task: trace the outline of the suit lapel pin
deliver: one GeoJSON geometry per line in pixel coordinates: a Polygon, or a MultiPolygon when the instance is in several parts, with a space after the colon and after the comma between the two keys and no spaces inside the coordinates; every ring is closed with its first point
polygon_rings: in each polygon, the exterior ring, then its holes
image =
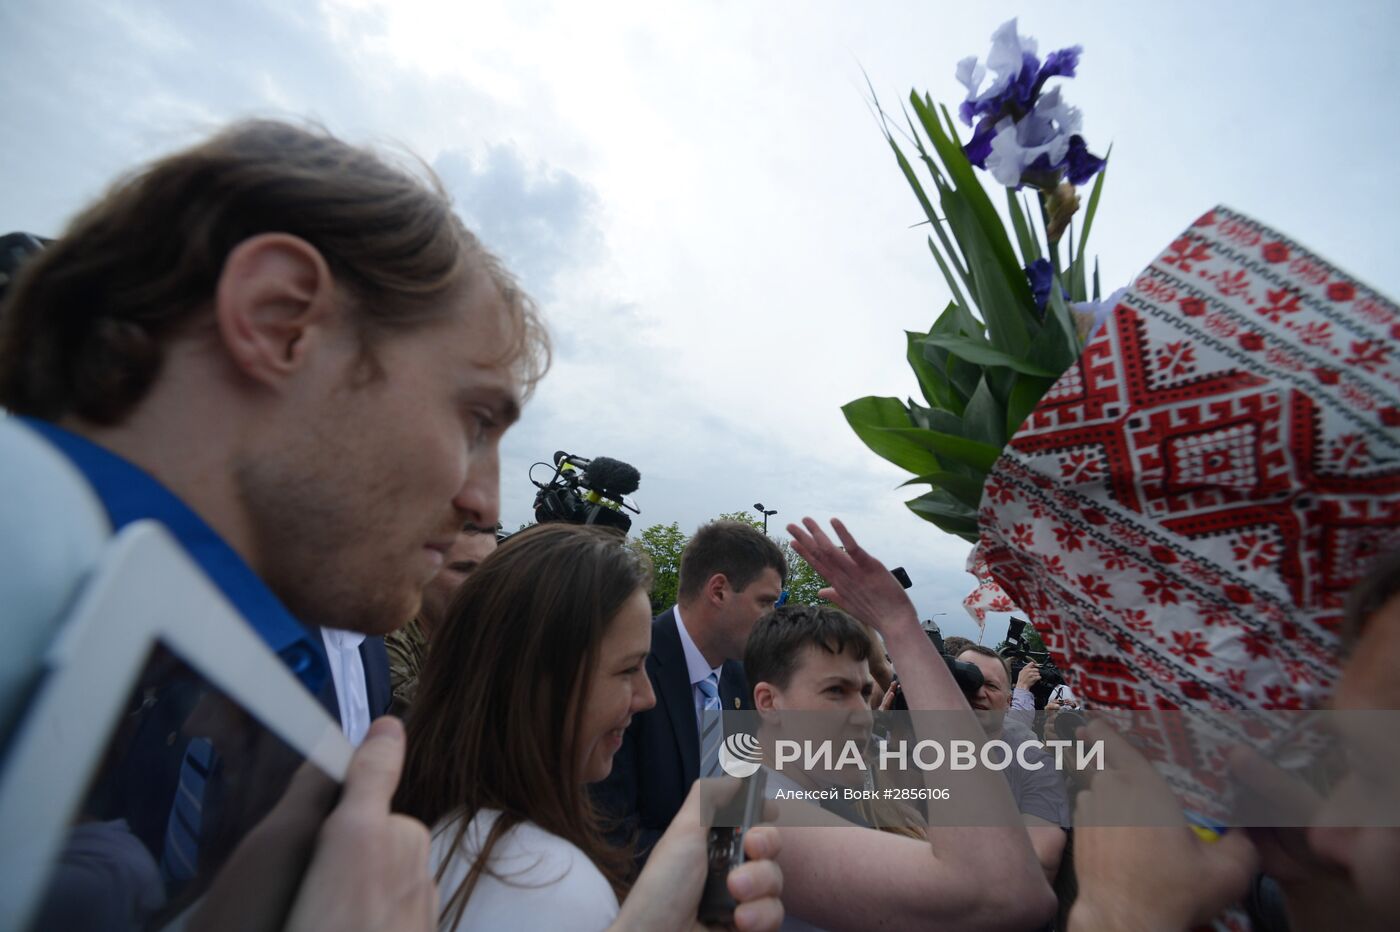
{"type": "Polygon", "coordinates": [[[733,701],[734,701],[734,707],[739,710],[741,706],[741,700],[736,696],[733,701]]]}

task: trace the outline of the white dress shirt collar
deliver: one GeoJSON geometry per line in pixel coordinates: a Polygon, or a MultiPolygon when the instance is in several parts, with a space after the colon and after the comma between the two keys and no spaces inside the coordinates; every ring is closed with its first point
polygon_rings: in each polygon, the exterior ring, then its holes
{"type": "Polygon", "coordinates": [[[722,665],[711,668],[708,664],[703,654],[693,641],[684,623],[679,605],[676,605],[673,610],[676,619],[678,632],[686,659],[690,684],[694,686],[704,680],[713,672],[717,677],[721,674],[722,665]]]}
{"type": "Polygon", "coordinates": [[[343,732],[352,745],[359,745],[367,733],[370,723],[370,714],[363,662],[359,649],[366,637],[362,633],[326,628],[321,628],[337,699],[343,732]]]}

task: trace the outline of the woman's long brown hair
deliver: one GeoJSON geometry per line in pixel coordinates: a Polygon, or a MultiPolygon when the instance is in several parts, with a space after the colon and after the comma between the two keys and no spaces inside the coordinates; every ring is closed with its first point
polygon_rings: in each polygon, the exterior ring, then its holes
{"type": "MultiPolygon", "coordinates": [[[[546,523],[514,535],[480,565],[459,590],[444,622],[434,634],[407,727],[408,748],[395,808],[432,826],[450,815],[461,814],[450,849],[460,852],[472,819],[483,807],[501,811],[465,878],[444,906],[443,916],[458,921],[498,839],[525,820],[578,846],[606,876],[620,899],[625,895],[632,854],[607,843],[582,780],[573,741],[583,716],[582,702],[605,629],[631,596],[649,586],[649,569],[615,530],[546,523]]],[[[440,882],[449,855],[437,872],[440,882]]]]}

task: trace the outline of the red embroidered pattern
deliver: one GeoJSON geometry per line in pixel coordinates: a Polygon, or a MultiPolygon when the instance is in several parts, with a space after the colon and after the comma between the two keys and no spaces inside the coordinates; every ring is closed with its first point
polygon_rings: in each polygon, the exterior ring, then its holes
{"type": "MultiPolygon", "coordinates": [[[[1012,601],[1027,611],[1079,694],[1099,710],[1301,708],[1321,702],[1339,669],[1338,623],[1342,599],[1377,554],[1400,546],[1400,365],[1400,308],[1274,231],[1222,207],[1203,216],[1144,271],[1096,336],[1014,436],[989,478],[977,555],[1012,601]]],[[[1220,759],[1221,735],[1182,734],[1152,749],[1188,802],[1209,794],[1211,778],[1171,766],[1220,759]]]]}

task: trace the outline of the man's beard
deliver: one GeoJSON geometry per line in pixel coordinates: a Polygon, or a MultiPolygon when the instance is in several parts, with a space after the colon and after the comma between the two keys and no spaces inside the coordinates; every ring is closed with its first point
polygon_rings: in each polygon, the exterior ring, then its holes
{"type": "MultiPolygon", "coordinates": [[[[335,469],[288,468],[288,463],[263,460],[239,464],[234,471],[235,487],[248,517],[257,563],[253,568],[296,618],[304,623],[377,635],[398,629],[418,612],[421,598],[405,605],[403,581],[395,579],[383,562],[368,566],[354,565],[355,547],[380,538],[374,510],[358,511],[348,503],[354,500],[330,475],[335,469]]],[[[364,496],[365,501],[377,501],[374,496],[364,496]]]]}

